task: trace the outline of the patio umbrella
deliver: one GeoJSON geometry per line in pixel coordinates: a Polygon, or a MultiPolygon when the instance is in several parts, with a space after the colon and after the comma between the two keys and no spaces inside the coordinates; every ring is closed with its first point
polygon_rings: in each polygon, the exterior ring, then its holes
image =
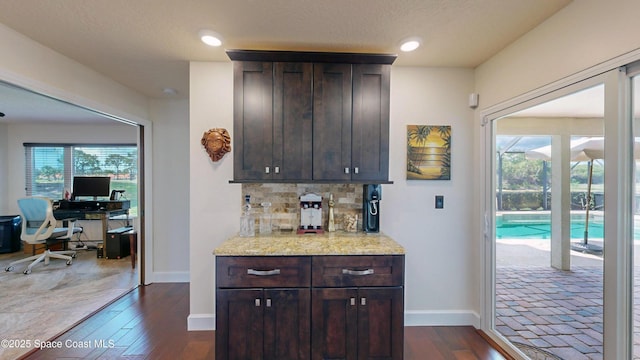
{"type": "MultiPolygon", "coordinates": [[[[592,159],[584,152],[585,148],[594,149],[593,155],[603,154],[601,158],[603,158],[604,151],[604,142],[602,136],[597,138],[583,138],[572,140],[570,145],[571,153],[571,161],[588,161],[592,159]],[[595,151],[599,145],[601,149],[599,153],[595,151]]],[[[525,156],[527,159],[546,160],[546,161],[551,160],[551,145],[545,146],[525,151],[525,156]]]]}
{"type": "Polygon", "coordinates": [[[584,138],[577,140],[575,146],[572,143],[571,150],[571,157],[572,161],[587,161],[588,167],[588,177],[586,201],[585,212],[585,223],[584,234],[582,242],[572,244],[572,249],[578,251],[590,253],[599,254],[603,251],[602,247],[588,243],[588,236],[589,214],[591,206],[591,195],[593,171],[593,161],[597,159],[604,159],[604,138],[600,137],[596,137],[592,138],[584,138]]]}
{"type": "MultiPolygon", "coordinates": [[[[604,159],[604,137],[586,137],[571,141],[570,149],[571,153],[571,161],[588,161],[588,178],[586,202],[585,215],[585,224],[584,237],[582,242],[573,244],[572,249],[579,251],[593,253],[602,253],[602,247],[588,243],[588,233],[589,215],[591,199],[591,193],[593,169],[593,161],[599,159],[604,159]]],[[[525,156],[529,159],[551,160],[551,145],[530,150],[525,152],[525,156]]],[[[636,138],[634,146],[634,159],[640,159],[640,139],[636,138]]]]}
{"type": "MultiPolygon", "coordinates": [[[[588,178],[585,213],[585,225],[584,234],[582,242],[572,244],[571,248],[577,251],[597,254],[601,254],[603,250],[601,246],[588,243],[588,233],[589,215],[591,200],[591,193],[593,169],[593,160],[596,158],[604,158],[604,140],[601,136],[597,138],[582,138],[571,141],[570,148],[571,153],[570,157],[571,161],[587,161],[588,167],[588,178]]],[[[543,160],[547,161],[551,160],[551,145],[533,149],[525,151],[525,158],[530,159],[543,160]]]]}

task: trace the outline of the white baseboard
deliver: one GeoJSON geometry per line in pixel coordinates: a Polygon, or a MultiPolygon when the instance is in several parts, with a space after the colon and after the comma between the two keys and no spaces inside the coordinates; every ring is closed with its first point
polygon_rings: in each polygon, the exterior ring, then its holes
{"type": "Polygon", "coordinates": [[[161,283],[186,283],[190,282],[189,271],[183,272],[153,272],[150,279],[146,279],[148,283],[156,282],[161,283]]]}
{"type": "MultiPolygon", "coordinates": [[[[478,314],[472,311],[406,311],[404,316],[405,318],[405,326],[473,326],[477,329],[480,325],[480,319],[478,314]]],[[[206,331],[215,330],[215,314],[190,314],[187,319],[188,325],[188,331],[206,331]]]]}
{"type": "Polygon", "coordinates": [[[215,314],[189,314],[187,321],[188,331],[208,331],[215,330],[215,314]]]}
{"type": "Polygon", "coordinates": [[[405,311],[405,326],[473,326],[478,329],[480,325],[480,316],[475,312],[467,310],[459,310],[455,311],[405,311]]]}

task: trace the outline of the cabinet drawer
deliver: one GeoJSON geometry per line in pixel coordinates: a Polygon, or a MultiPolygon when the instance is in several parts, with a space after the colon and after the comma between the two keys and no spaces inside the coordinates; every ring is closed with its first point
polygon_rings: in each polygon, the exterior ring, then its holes
{"type": "Polygon", "coordinates": [[[376,255],[374,256],[317,256],[313,257],[312,268],[312,286],[317,287],[339,287],[362,286],[403,286],[404,282],[404,255],[376,255]]]}
{"type": "Polygon", "coordinates": [[[310,270],[311,262],[309,257],[256,257],[218,256],[216,259],[216,281],[217,287],[224,288],[271,287],[310,287],[310,270]]]}

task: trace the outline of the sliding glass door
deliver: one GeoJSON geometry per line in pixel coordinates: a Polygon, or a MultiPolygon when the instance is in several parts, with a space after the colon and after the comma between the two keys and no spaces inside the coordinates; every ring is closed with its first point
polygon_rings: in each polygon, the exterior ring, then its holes
{"type": "Polygon", "coordinates": [[[496,209],[494,213],[495,235],[495,330],[521,352],[532,358],[592,359],[603,357],[603,263],[604,243],[603,226],[605,217],[604,168],[603,149],[604,85],[597,85],[524,109],[493,121],[496,152],[496,209]]]}
{"type": "MultiPolygon", "coordinates": [[[[633,184],[634,186],[632,203],[633,231],[633,283],[633,342],[632,346],[634,359],[640,359],[640,246],[640,200],[640,167],[638,162],[640,161],[640,75],[635,75],[640,68],[630,74],[632,95],[631,108],[631,115],[634,138],[633,164],[634,168],[632,172],[633,184]]],[[[635,70],[631,66],[630,70],[635,70]]]]}
{"type": "MultiPolygon", "coordinates": [[[[633,338],[640,338],[640,315],[635,315],[632,329],[632,289],[637,295],[633,300],[640,304],[640,278],[633,276],[633,243],[640,238],[634,234],[635,198],[634,185],[638,177],[634,171],[630,94],[631,82],[624,68],[605,72],[575,83],[559,85],[556,89],[485,115],[484,158],[492,164],[484,176],[486,191],[481,200],[484,205],[485,272],[483,330],[517,357],[537,359],[615,359],[640,358],[640,344],[632,349],[633,338]]],[[[634,78],[633,89],[639,82],[634,78]]]]}

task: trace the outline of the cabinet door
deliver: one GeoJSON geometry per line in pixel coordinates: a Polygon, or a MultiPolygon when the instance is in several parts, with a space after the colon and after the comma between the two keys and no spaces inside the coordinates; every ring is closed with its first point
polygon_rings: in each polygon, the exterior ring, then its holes
{"type": "Polygon", "coordinates": [[[351,64],[314,64],[313,125],[313,180],[351,180],[351,113],[352,109],[351,64]]]}
{"type": "Polygon", "coordinates": [[[310,289],[265,289],[264,294],[265,316],[264,321],[264,360],[305,360],[310,358],[310,345],[311,341],[310,326],[311,307],[310,302],[310,289]]]}
{"type": "Polygon", "coordinates": [[[312,360],[332,359],[339,360],[357,360],[357,300],[358,294],[356,288],[321,288],[312,290],[312,360]]]}
{"type": "Polygon", "coordinates": [[[402,287],[392,288],[358,288],[358,360],[399,360],[403,359],[404,325],[404,314],[403,291],[402,287]]]}
{"type": "Polygon", "coordinates": [[[269,62],[234,62],[234,141],[232,145],[234,150],[234,180],[249,180],[270,179],[272,172],[272,142],[273,138],[272,105],[273,64],[269,62]]]}
{"type": "Polygon", "coordinates": [[[313,143],[312,132],[312,97],[313,65],[309,63],[275,63],[274,75],[273,136],[273,179],[290,180],[310,180],[312,176],[312,147],[313,143]]]}
{"type": "Polygon", "coordinates": [[[262,302],[263,292],[259,289],[233,290],[226,290],[218,289],[216,293],[216,329],[215,333],[216,339],[216,360],[241,359],[263,359],[263,309],[262,302]]]}
{"type": "Polygon", "coordinates": [[[352,180],[363,181],[387,181],[389,169],[389,108],[390,86],[390,65],[355,64],[353,68],[353,117],[351,133],[352,146],[351,151],[352,180]]]}

